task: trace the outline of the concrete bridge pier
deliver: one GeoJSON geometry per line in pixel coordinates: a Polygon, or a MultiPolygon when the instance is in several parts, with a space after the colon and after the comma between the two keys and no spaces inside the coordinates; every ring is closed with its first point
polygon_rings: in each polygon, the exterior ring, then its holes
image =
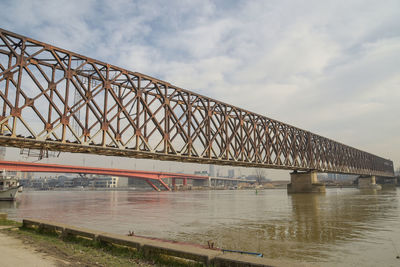
{"type": "Polygon", "coordinates": [[[376,177],[374,176],[360,176],[358,179],[358,188],[361,189],[374,189],[378,190],[382,189],[382,186],[377,184],[376,183],[376,177]]]}
{"type": "Polygon", "coordinates": [[[287,192],[290,193],[325,193],[326,191],[325,185],[321,183],[318,183],[317,176],[317,171],[301,172],[293,171],[295,172],[290,173],[291,177],[291,183],[287,185],[287,192]]]}

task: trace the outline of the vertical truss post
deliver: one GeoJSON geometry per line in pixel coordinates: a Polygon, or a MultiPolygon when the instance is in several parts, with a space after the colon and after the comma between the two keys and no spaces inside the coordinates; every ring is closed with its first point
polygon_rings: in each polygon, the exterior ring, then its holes
{"type": "Polygon", "coordinates": [[[187,114],[187,134],[188,138],[187,142],[188,156],[190,157],[192,153],[192,136],[191,131],[192,113],[192,108],[191,95],[189,92],[188,97],[187,114]]]}
{"type": "Polygon", "coordinates": [[[314,166],[313,150],[312,141],[312,137],[310,132],[308,132],[307,139],[307,151],[309,158],[309,162],[308,166],[309,165],[311,169],[313,169],[315,165],[314,166]]]}
{"type": "Polygon", "coordinates": [[[20,116],[21,118],[21,111],[19,108],[19,101],[21,93],[21,88],[22,76],[25,62],[24,60],[25,42],[25,38],[22,38],[22,39],[18,44],[20,48],[21,52],[17,57],[18,71],[18,76],[16,92],[15,97],[15,102],[14,109],[10,112],[13,117],[12,135],[14,138],[17,134],[17,121],[20,116]]]}
{"type": "MultiPolygon", "coordinates": [[[[4,94],[5,98],[8,98],[9,84],[10,86],[10,79],[12,79],[12,75],[10,71],[9,73],[11,74],[7,75],[6,80],[5,90],[4,94]]],[[[12,68],[11,67],[13,57],[11,52],[8,56],[8,69],[12,68]]],[[[5,101],[4,100],[3,109],[2,117],[6,117],[6,111],[7,106],[5,101]]]]}

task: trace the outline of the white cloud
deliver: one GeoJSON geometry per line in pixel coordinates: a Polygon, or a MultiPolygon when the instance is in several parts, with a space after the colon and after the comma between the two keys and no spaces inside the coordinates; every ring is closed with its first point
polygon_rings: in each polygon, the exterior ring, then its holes
{"type": "Polygon", "coordinates": [[[15,1],[0,5],[0,21],[4,28],[90,56],[113,64],[167,80],[173,84],[318,133],[380,155],[391,158],[400,165],[399,140],[400,124],[396,123],[400,108],[398,104],[400,97],[398,67],[400,54],[400,1],[387,1],[383,4],[375,1],[336,1],[329,3],[325,1],[227,1],[223,2],[201,1],[146,1],[122,1],[15,1]]]}

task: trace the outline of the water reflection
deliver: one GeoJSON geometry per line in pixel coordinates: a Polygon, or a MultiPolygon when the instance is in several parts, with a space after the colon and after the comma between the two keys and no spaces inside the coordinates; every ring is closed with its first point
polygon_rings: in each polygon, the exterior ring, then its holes
{"type": "Polygon", "coordinates": [[[398,203],[396,199],[396,192],[383,192],[380,194],[375,191],[364,192],[356,191],[352,191],[347,193],[340,193],[334,192],[328,195],[318,194],[299,194],[289,195],[292,212],[290,220],[276,224],[269,224],[266,226],[269,238],[275,240],[292,240],[300,242],[325,243],[332,243],[341,240],[361,238],[364,230],[368,230],[375,226],[375,221],[392,217],[398,214],[393,214],[397,209],[398,203]]]}
{"type": "MultiPolygon", "coordinates": [[[[233,225],[222,225],[215,229],[211,229],[203,236],[198,236],[196,242],[203,242],[208,238],[216,241],[219,246],[239,250],[258,251],[271,258],[287,258],[310,262],[319,262],[324,261],[331,262],[333,257],[339,253],[352,253],[341,248],[343,244],[357,240],[368,240],[371,234],[385,227],[385,223],[395,220],[399,217],[398,204],[398,196],[396,190],[388,191],[339,190],[330,190],[328,194],[295,194],[287,196],[289,200],[290,212],[286,213],[283,208],[272,213],[268,211],[259,215],[258,220],[243,220],[233,225]]],[[[182,237],[188,237],[184,233],[182,237]]],[[[274,204],[279,206],[279,202],[274,204]]]]}

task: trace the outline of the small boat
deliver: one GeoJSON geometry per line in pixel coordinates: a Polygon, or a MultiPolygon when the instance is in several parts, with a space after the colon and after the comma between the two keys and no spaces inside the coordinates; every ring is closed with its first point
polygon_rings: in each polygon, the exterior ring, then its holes
{"type": "Polygon", "coordinates": [[[4,200],[7,201],[11,201],[15,200],[18,193],[22,187],[22,185],[19,185],[19,183],[17,179],[9,177],[3,177],[5,176],[1,177],[0,178],[0,201],[4,200]]]}
{"type": "Polygon", "coordinates": [[[18,187],[13,187],[8,189],[2,190],[0,190],[0,201],[13,201],[15,200],[18,193],[18,190],[20,186],[16,186],[18,187]]]}

